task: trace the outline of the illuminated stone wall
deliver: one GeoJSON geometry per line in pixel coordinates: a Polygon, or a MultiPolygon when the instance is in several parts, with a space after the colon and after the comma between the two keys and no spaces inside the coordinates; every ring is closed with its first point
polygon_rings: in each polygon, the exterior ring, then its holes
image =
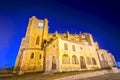
{"type": "Polygon", "coordinates": [[[83,70],[99,69],[100,68],[100,64],[94,47],[87,45],[72,41],[59,38],[57,38],[57,40],[49,45],[47,46],[46,47],[46,57],[45,55],[46,61],[46,70],[44,71],[55,71],[55,70],[52,69],[52,56],[55,56],[56,58],[56,71],[59,71],[59,72],[66,71],[82,70],[83,70]],[[84,59],[83,63],[82,61],[81,63],[81,59],[79,58],[83,57],[84,59]],[[93,63],[92,58],[94,58],[96,63],[96,64],[93,63]],[[64,44],[67,44],[67,50],[64,45],[64,44]],[[72,45],[73,47],[73,44],[75,47],[74,51],[72,45]],[[81,66],[82,64],[83,66],[83,67],[81,66]],[[84,66],[83,64],[84,62],[84,66]],[[88,58],[90,59],[87,59],[88,58]]]}
{"type": "Polygon", "coordinates": [[[107,51],[103,49],[98,49],[100,50],[96,50],[98,51],[98,55],[100,59],[101,66],[102,68],[115,66],[116,64],[115,60],[112,54],[107,52],[107,51]]]}
{"type": "Polygon", "coordinates": [[[61,34],[56,31],[55,33],[48,33],[48,20],[46,19],[40,20],[33,16],[33,17],[29,19],[29,21],[25,37],[23,37],[21,43],[17,58],[16,59],[15,65],[14,68],[14,73],[34,72],[40,71],[50,72],[52,72],[72,71],[77,70],[90,70],[97,69],[102,67],[106,67],[109,65],[113,66],[114,63],[115,65],[115,60],[112,54],[108,54],[107,51],[100,49],[98,43],[96,42],[94,42],[92,35],[88,33],[71,34],[67,31],[68,32],[64,33],[61,34]],[[108,65],[104,65],[104,61],[102,59],[101,55],[102,53],[105,57],[105,60],[107,64],[108,65]]]}
{"type": "Polygon", "coordinates": [[[43,71],[44,69],[44,50],[43,50],[45,45],[43,43],[45,42],[43,41],[47,39],[48,31],[48,23],[47,19],[42,20],[38,20],[34,15],[33,17],[29,19],[29,23],[27,29],[25,37],[22,39],[20,47],[17,58],[16,57],[16,62],[14,67],[14,71],[13,72],[15,73],[24,72],[22,73],[26,72],[30,72],[43,71]],[[43,24],[40,24],[41,23],[43,24]]]}

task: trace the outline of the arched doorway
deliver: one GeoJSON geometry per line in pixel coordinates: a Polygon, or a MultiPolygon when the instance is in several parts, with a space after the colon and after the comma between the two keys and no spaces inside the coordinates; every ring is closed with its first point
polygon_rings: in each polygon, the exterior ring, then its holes
{"type": "Polygon", "coordinates": [[[86,65],[85,60],[83,56],[80,56],[80,65],[81,69],[86,69],[86,65]]]}
{"type": "Polygon", "coordinates": [[[54,55],[52,58],[52,70],[56,70],[56,59],[54,55]]]}

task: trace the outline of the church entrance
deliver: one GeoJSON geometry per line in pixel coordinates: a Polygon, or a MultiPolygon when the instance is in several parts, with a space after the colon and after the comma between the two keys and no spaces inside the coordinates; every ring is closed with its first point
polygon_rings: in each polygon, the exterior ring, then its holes
{"type": "Polygon", "coordinates": [[[52,70],[56,70],[56,59],[54,55],[52,58],[52,70]]]}
{"type": "Polygon", "coordinates": [[[80,65],[81,69],[86,69],[86,65],[84,57],[81,56],[80,59],[80,65]]]}

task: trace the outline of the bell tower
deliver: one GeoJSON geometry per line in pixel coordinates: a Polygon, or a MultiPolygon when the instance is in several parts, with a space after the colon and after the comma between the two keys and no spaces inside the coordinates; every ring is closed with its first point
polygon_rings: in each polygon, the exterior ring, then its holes
{"type": "Polygon", "coordinates": [[[41,48],[43,45],[44,40],[48,39],[47,38],[48,32],[48,20],[46,18],[43,20],[38,19],[34,16],[32,16],[29,20],[28,29],[27,27],[26,37],[25,35],[27,43],[27,47],[32,48],[41,48]]]}
{"type": "Polygon", "coordinates": [[[42,19],[38,19],[34,16],[32,16],[29,20],[29,21],[25,37],[23,38],[22,39],[20,47],[16,61],[14,68],[14,71],[12,72],[20,74],[26,72],[30,72],[43,71],[44,69],[44,49],[43,51],[44,47],[44,40],[48,39],[47,38],[48,32],[48,20],[46,19],[40,20],[42,19]]]}

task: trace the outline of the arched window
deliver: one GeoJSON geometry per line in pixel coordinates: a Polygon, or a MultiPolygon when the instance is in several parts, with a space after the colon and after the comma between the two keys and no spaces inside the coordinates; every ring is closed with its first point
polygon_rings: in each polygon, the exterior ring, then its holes
{"type": "Polygon", "coordinates": [[[74,54],[72,57],[72,64],[78,64],[78,60],[76,56],[74,54]]]}
{"type": "Polygon", "coordinates": [[[39,58],[40,60],[42,57],[40,53],[39,58]]]}
{"type": "Polygon", "coordinates": [[[92,59],[93,65],[97,65],[96,61],[93,57],[92,59]]]}
{"type": "Polygon", "coordinates": [[[86,69],[86,67],[85,60],[83,56],[80,56],[80,63],[81,69],[86,69]]]}
{"type": "Polygon", "coordinates": [[[70,57],[66,54],[65,53],[62,57],[62,64],[70,64],[70,57]]]}
{"type": "Polygon", "coordinates": [[[32,60],[34,57],[34,53],[32,51],[31,58],[32,60]]]}
{"type": "Polygon", "coordinates": [[[39,45],[40,38],[41,37],[37,36],[36,41],[36,45],[39,45]]]}
{"type": "Polygon", "coordinates": [[[90,65],[92,64],[91,59],[90,57],[85,58],[87,59],[87,64],[90,65]]]}

